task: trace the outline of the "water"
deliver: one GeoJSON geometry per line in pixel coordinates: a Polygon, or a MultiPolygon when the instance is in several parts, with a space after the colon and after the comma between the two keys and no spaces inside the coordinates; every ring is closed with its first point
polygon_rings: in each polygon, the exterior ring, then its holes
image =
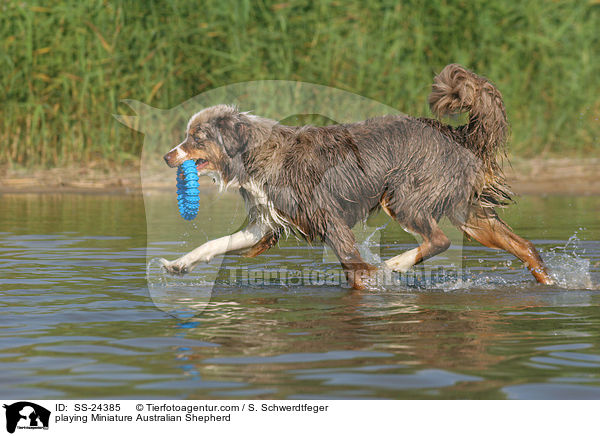
{"type": "MultiPolygon", "coordinates": [[[[179,283],[186,292],[161,293],[157,274],[152,298],[146,283],[146,261],[154,256],[173,258],[219,232],[222,227],[239,225],[239,203],[232,197],[180,233],[171,229],[168,221],[149,213],[148,222],[163,223],[147,230],[144,203],[139,196],[65,195],[2,195],[0,204],[0,398],[20,399],[63,398],[267,398],[278,399],[383,398],[406,399],[600,398],[600,223],[600,199],[596,197],[527,197],[503,215],[516,232],[535,241],[560,284],[552,287],[539,286],[515,258],[471,243],[453,248],[437,260],[441,265],[461,267],[459,276],[446,278],[434,288],[407,283],[360,294],[333,283],[307,284],[290,277],[271,285],[227,280],[240,271],[293,270],[340,271],[330,253],[317,246],[310,247],[293,239],[252,260],[226,255],[214,276],[217,284],[210,295],[204,294],[209,270],[203,267],[179,283]]],[[[364,242],[360,249],[374,262],[414,247],[414,239],[381,214],[356,231],[364,242]]],[[[174,195],[155,195],[154,202],[173,205],[173,220],[177,215],[174,195]]],[[[216,200],[204,194],[204,205],[216,200]]]]}

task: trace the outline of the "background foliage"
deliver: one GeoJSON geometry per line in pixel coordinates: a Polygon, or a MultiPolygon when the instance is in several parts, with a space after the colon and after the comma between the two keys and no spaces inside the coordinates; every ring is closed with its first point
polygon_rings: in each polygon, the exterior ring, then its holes
{"type": "Polygon", "coordinates": [[[598,155],[600,122],[600,1],[524,1],[444,0],[395,2],[384,0],[358,2],[293,0],[285,3],[268,1],[206,0],[201,3],[181,0],[131,1],[2,1],[0,9],[0,164],[23,166],[51,166],[98,162],[105,164],[136,162],[143,139],[113,119],[112,113],[130,113],[118,100],[130,97],[161,108],[170,108],[205,90],[235,82],[263,79],[299,80],[342,88],[378,100],[412,115],[429,115],[426,102],[433,74],[452,61],[460,63],[492,79],[503,92],[512,126],[511,151],[526,157],[536,154],[598,155]]]}

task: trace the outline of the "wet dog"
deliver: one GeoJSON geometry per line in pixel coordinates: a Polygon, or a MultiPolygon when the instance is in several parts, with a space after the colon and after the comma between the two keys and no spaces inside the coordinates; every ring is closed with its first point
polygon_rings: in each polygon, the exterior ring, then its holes
{"type": "Polygon", "coordinates": [[[210,107],[193,115],[188,124],[185,140],[167,153],[163,159],[173,168],[190,159],[195,159],[199,175],[211,175],[221,183],[238,187],[248,209],[248,226],[234,234],[210,241],[172,262],[163,261],[169,273],[184,274],[200,262],[209,262],[214,256],[240,250],[247,256],[256,256],[273,246],[283,233],[294,232],[309,241],[320,240],[329,245],[338,257],[350,285],[357,289],[368,287],[367,277],[377,268],[361,259],[351,227],[381,208],[406,230],[423,238],[422,245],[385,261],[386,266],[403,273],[414,265],[446,250],[451,243],[437,224],[444,215],[467,235],[488,247],[505,250],[522,260],[539,282],[551,285],[552,280],[533,244],[517,235],[498,217],[495,208],[511,204],[511,195],[498,162],[507,140],[508,126],[501,93],[490,81],[456,64],[447,65],[435,78],[428,103],[436,116],[469,112],[468,124],[453,127],[432,119],[403,116],[385,116],[350,124],[293,127],[280,124],[273,120],[242,112],[233,106],[221,105],[210,107]]]}

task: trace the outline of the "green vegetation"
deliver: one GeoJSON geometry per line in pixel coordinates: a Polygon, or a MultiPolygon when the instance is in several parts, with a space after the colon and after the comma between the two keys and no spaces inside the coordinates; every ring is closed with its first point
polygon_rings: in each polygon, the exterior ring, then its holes
{"type": "Polygon", "coordinates": [[[4,0],[0,5],[0,164],[27,166],[48,166],[95,162],[120,164],[137,161],[143,139],[113,119],[112,113],[131,113],[118,101],[128,97],[162,108],[170,108],[208,89],[240,81],[264,79],[297,80],[338,87],[372,98],[414,115],[428,115],[426,100],[433,74],[448,63],[458,62],[492,79],[503,92],[512,126],[511,151],[524,157],[540,153],[576,155],[599,152],[600,120],[600,1],[505,1],[463,0],[405,1],[400,4],[385,0],[362,2],[292,0],[288,2],[221,0],[206,0],[202,3],[181,0],[77,2],[4,0]]]}

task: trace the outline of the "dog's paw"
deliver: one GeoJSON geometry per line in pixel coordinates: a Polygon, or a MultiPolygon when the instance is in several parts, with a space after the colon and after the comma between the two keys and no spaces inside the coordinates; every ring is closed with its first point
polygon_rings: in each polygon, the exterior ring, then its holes
{"type": "Polygon", "coordinates": [[[349,270],[345,271],[347,280],[349,285],[356,290],[362,291],[365,290],[374,290],[378,288],[377,286],[378,282],[377,275],[378,267],[365,263],[356,267],[358,269],[349,270]]]}
{"type": "Polygon", "coordinates": [[[178,260],[170,262],[165,259],[161,259],[162,266],[166,272],[172,275],[177,275],[181,276],[186,274],[190,272],[191,268],[185,263],[178,260]]]}

